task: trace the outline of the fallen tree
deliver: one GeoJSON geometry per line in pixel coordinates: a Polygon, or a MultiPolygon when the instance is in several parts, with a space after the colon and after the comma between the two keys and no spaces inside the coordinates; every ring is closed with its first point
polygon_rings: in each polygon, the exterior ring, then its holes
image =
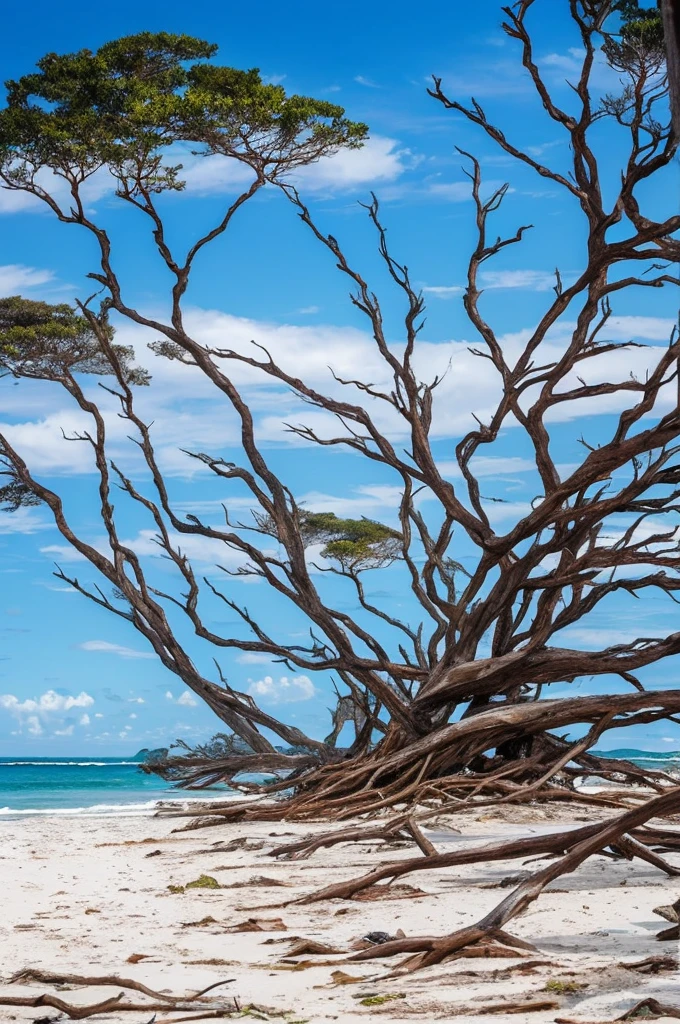
{"type": "Polygon", "coordinates": [[[569,110],[557,103],[536,60],[529,25],[535,2],[524,0],[505,11],[505,26],[549,122],[569,146],[569,166],[551,166],[507,137],[476,101],[463,106],[435,79],[431,99],[461,117],[513,159],[565,194],[582,223],[582,264],[575,274],[555,273],[554,292],[520,346],[508,346],[483,309],[483,275],[488,265],[521,244],[530,226],[496,237],[491,225],[508,194],[507,184],[486,193],[479,159],[465,152],[475,230],[463,300],[480,369],[497,381],[498,402],[455,441],[454,473],[436,452],[444,375],[424,378],[418,364],[425,303],[407,268],[391,253],[376,197],[366,207],[382,261],[402,309],[403,337],[397,345],[386,332],[384,304],[332,235],[325,233],[293,182],[295,170],[343,147],[361,146],[367,128],[348,121],[340,108],[264,85],[257,75],[202,63],[215,48],[187,37],[142,34],[73,55],[45,57],[36,73],[9,84],[7,107],[0,112],[0,177],[6,188],[36,196],[63,224],[82,230],[98,251],[97,294],[70,309],[13,297],[0,301],[0,364],[15,380],[59,383],[91,427],[69,437],[90,450],[106,543],[93,543],[75,526],[60,494],[40,480],[9,435],[0,435],[0,453],[9,481],[0,494],[9,510],[38,503],[47,508],[63,538],[99,575],[93,585],[58,567],[57,577],[140,632],[163,664],[213,710],[230,732],[212,745],[149,762],[146,769],[193,788],[224,782],[259,799],[206,810],[206,817],[349,818],[409,805],[439,808],[477,801],[560,799],[616,804],[618,797],[585,795],[574,784],[586,775],[662,789],[672,781],[660,773],[599,757],[590,749],[608,730],[671,719],[680,712],[680,690],[647,690],[640,673],[680,653],[680,632],[632,638],[586,651],[570,640],[570,630],[626,599],[660,596],[677,603],[680,422],[678,403],[680,340],[673,332],[665,346],[618,340],[608,329],[621,296],[679,285],[668,266],[678,262],[680,217],[649,203],[650,183],[661,183],[678,147],[668,116],[663,37],[657,15],[628,10],[623,26],[611,0],[569,0],[568,9],[583,55],[569,110]],[[351,303],[366,320],[382,368],[380,380],[333,378],[323,392],[264,349],[219,346],[189,332],[183,304],[196,259],[264,186],[278,190],[353,288],[351,303]],[[157,456],[153,426],[138,412],[140,387],[154,386],[130,349],[114,344],[114,318],[153,333],[153,354],[204,376],[238,422],[245,463],[227,462],[219,452],[187,452],[213,474],[225,513],[221,525],[178,510],[157,456]],[[349,450],[391,474],[400,496],[393,524],[306,509],[274,470],[237,377],[244,368],[336,420],[338,433],[306,424],[289,428],[304,443],[349,450]],[[186,625],[216,654],[265,655],[295,671],[334,680],[338,695],[331,734],[322,742],[269,713],[221,673],[207,679],[182,636],[186,625]],[[251,169],[252,182],[227,208],[221,220],[181,255],[169,245],[159,195],[181,189],[180,167],[169,162],[178,143],[251,169]],[[112,175],[117,201],[148,224],[162,268],[171,276],[170,315],[165,321],[134,304],[117,268],[123,262],[107,230],[93,219],[83,189],[97,173],[112,175]],[[241,559],[223,575],[257,579],[307,619],[310,641],[293,644],[194,566],[181,544],[198,537],[241,559]],[[480,468],[510,428],[532,458],[536,495],[504,533],[494,526],[493,507],[506,498],[482,495],[480,468]],[[113,488],[150,526],[179,586],[159,586],[143,557],[123,538],[113,488]],[[137,477],[110,458],[110,422],[83,374],[97,375],[131,434],[146,475],[137,477]],[[583,422],[604,401],[610,418],[592,418],[580,463],[561,467],[551,444],[550,424],[558,417],[583,422]],[[411,604],[404,620],[371,601],[365,575],[391,567],[411,604]],[[635,692],[573,697],[551,695],[555,689],[592,677],[621,681],[635,692]],[[628,146],[623,173],[613,175],[597,156],[599,131],[628,146]],[[623,81],[619,93],[595,99],[592,69],[603,58],[623,81]],[[245,629],[220,632],[202,610],[208,597],[226,605],[245,629]],[[231,486],[245,491],[254,511],[244,523],[230,509],[231,486]],[[359,607],[352,615],[325,585],[329,579],[359,607]],[[44,185],[48,174],[67,189],[67,200],[44,185]],[[346,726],[355,734],[347,747],[337,745],[346,726]],[[325,561],[316,567],[308,554],[315,544],[325,561]]]}

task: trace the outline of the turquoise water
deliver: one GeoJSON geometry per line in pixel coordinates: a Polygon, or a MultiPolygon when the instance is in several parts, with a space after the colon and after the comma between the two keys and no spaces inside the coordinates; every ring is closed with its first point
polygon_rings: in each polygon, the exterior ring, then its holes
{"type": "MultiPolygon", "coordinates": [[[[0,818],[22,814],[85,814],[103,816],[130,816],[147,814],[153,811],[159,799],[173,799],[188,800],[201,798],[175,790],[158,777],[142,773],[139,763],[118,758],[55,758],[16,758],[0,758],[0,818]]],[[[202,791],[202,799],[223,795],[228,791],[224,788],[202,791]]]]}
{"type": "Polygon", "coordinates": [[[621,748],[616,750],[606,751],[594,751],[600,756],[606,758],[614,758],[632,761],[639,766],[675,774],[680,770],[680,751],[658,751],[654,752],[642,751],[632,748],[621,748]]]}
{"type": "MultiPolygon", "coordinates": [[[[233,792],[224,787],[201,791],[200,795],[175,790],[159,778],[142,772],[138,762],[115,758],[0,758],[0,818],[36,814],[48,815],[59,814],[99,816],[134,816],[152,813],[159,800],[204,800],[226,795],[233,792]]],[[[680,773],[680,752],[649,752],[632,749],[597,752],[603,756],[632,760],[642,766],[675,773],[680,773]]]]}

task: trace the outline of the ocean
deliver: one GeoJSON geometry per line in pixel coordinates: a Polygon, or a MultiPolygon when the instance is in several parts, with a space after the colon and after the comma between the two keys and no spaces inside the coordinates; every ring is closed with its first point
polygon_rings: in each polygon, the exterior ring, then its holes
{"type": "Polygon", "coordinates": [[[613,758],[631,761],[641,767],[666,772],[673,775],[680,774],[680,751],[658,751],[652,752],[629,748],[621,748],[616,750],[606,751],[593,751],[600,756],[606,758],[613,758]]]}
{"type": "Polygon", "coordinates": [[[27,815],[140,816],[153,812],[159,800],[168,799],[183,801],[213,799],[233,792],[224,787],[201,791],[200,795],[176,790],[157,776],[142,773],[138,762],[119,758],[91,757],[36,758],[0,757],[0,818],[27,815]]]}
{"type": "MultiPolygon", "coordinates": [[[[235,794],[226,787],[214,787],[199,794],[175,789],[156,776],[143,773],[137,761],[105,757],[35,758],[0,758],[0,818],[24,815],[81,815],[102,817],[141,816],[153,813],[160,800],[200,801],[235,794]]],[[[603,756],[630,760],[643,767],[680,775],[680,752],[651,752],[632,749],[621,749],[598,753],[603,756]]]]}

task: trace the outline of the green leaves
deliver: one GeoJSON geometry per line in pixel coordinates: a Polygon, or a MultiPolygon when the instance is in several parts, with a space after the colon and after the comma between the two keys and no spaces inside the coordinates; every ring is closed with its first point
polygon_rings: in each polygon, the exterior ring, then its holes
{"type": "MultiPolygon", "coordinates": [[[[41,505],[41,500],[25,485],[15,479],[0,488],[0,511],[9,512],[16,512],[19,508],[34,507],[41,505]]],[[[11,475],[10,471],[2,470],[1,476],[11,475]]]]}
{"type": "Polygon", "coordinates": [[[48,54],[38,62],[38,71],[8,83],[7,107],[0,112],[0,171],[10,187],[36,189],[36,173],[46,168],[78,185],[101,167],[110,169],[125,194],[181,189],[180,165],[165,162],[174,145],[192,145],[202,155],[221,154],[251,165],[258,176],[272,181],[294,168],[343,148],[360,146],[367,135],[367,126],[347,120],[340,106],[298,95],[287,97],[281,86],[264,84],[257,70],[244,71],[205,62],[215,54],[216,46],[190,36],[165,33],[143,33],[110,42],[95,52],[83,50],[67,55],[48,54]]]}
{"type": "Polygon", "coordinates": [[[610,64],[618,70],[636,72],[642,63],[662,66],[665,61],[666,52],[661,11],[658,7],[640,6],[639,0],[619,0],[611,9],[620,15],[621,19],[618,37],[608,36],[603,49],[610,64]]]}
{"type": "Polygon", "coordinates": [[[333,513],[315,513],[303,511],[300,517],[301,534],[306,544],[325,543],[321,553],[324,558],[338,561],[344,571],[355,572],[386,566],[398,558],[401,552],[402,536],[399,532],[370,519],[341,519],[333,513]]]}
{"type": "MultiPolygon", "coordinates": [[[[111,375],[116,369],[103,346],[104,340],[111,342],[114,332],[106,320],[98,319],[95,330],[90,321],[66,304],[55,305],[14,296],[0,300],[0,367],[14,376],[64,382],[74,373],[111,375]]],[[[146,385],[150,379],[144,370],[132,366],[134,351],[130,347],[111,344],[110,350],[126,381],[131,384],[146,385]]]]}

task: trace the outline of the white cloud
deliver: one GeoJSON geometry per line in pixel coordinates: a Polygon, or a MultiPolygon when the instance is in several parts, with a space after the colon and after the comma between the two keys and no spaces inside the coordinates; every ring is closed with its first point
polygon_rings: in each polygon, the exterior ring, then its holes
{"type": "MultiPolygon", "coordinates": [[[[399,148],[398,140],[373,134],[360,149],[353,150],[345,149],[296,171],[291,180],[309,190],[346,190],[373,183],[391,181],[400,176],[412,162],[409,150],[399,148]]],[[[180,176],[186,181],[186,191],[201,195],[232,193],[248,186],[253,179],[253,172],[249,167],[237,161],[225,158],[220,155],[196,156],[183,150],[177,155],[183,166],[180,176]]]]}
{"type": "Polygon", "coordinates": [[[565,53],[559,53],[555,52],[547,54],[541,58],[541,65],[553,68],[568,75],[574,75],[579,74],[582,67],[585,54],[584,50],[580,48],[572,47],[565,53]]]}
{"type": "Polygon", "coordinates": [[[145,702],[144,698],[138,697],[134,697],[132,698],[128,698],[128,702],[139,704],[144,704],[145,702]]]}
{"type": "Polygon", "coordinates": [[[128,717],[132,720],[137,719],[137,717],[138,717],[136,713],[131,713],[128,717]]]}
{"type": "Polygon", "coordinates": [[[317,691],[311,679],[304,674],[290,678],[282,675],[277,681],[271,676],[266,676],[262,679],[257,681],[250,681],[248,693],[257,700],[273,704],[294,703],[312,699],[317,695],[317,691]]]}
{"type": "MultiPolygon", "coordinates": [[[[66,439],[92,429],[92,420],[77,409],[61,406],[62,395],[52,387],[43,387],[40,382],[31,382],[30,386],[42,400],[42,408],[38,412],[39,418],[15,422],[0,422],[0,431],[24,456],[36,473],[45,470],[56,471],[64,475],[96,472],[92,449],[89,443],[66,439]],[[46,415],[40,415],[46,406],[51,409],[46,415]],[[59,406],[52,410],[53,404],[59,406]]],[[[104,411],[110,411],[107,420],[107,433],[111,440],[124,439],[126,434],[119,417],[117,422],[113,404],[108,396],[101,404],[104,411]]],[[[28,391],[24,386],[16,390],[19,402],[28,391]]]]}
{"type": "Polygon", "coordinates": [[[355,488],[351,495],[340,496],[314,491],[301,495],[297,500],[299,505],[314,512],[333,512],[337,515],[349,517],[367,515],[380,509],[389,508],[398,508],[403,494],[403,488],[398,486],[380,485],[368,485],[355,488]]]}
{"type": "MultiPolygon", "coordinates": [[[[91,707],[94,703],[94,699],[84,691],[75,696],[58,694],[55,690],[49,690],[38,697],[21,699],[13,694],[0,694],[0,706],[19,721],[18,735],[25,731],[29,736],[38,737],[44,734],[44,723],[49,719],[53,720],[55,736],[68,736],[73,733],[74,725],[67,719],[65,723],[62,715],[74,709],[91,707]]],[[[81,724],[89,724],[89,717],[85,712],[80,719],[81,724]]]]}
{"type": "Polygon", "coordinates": [[[54,561],[63,562],[83,562],[87,560],[84,555],[68,544],[55,544],[42,547],[39,549],[41,553],[51,557],[54,561]]]}
{"type": "Polygon", "coordinates": [[[77,645],[79,649],[90,652],[105,653],[109,653],[127,659],[149,659],[158,657],[154,652],[142,651],[101,640],[90,640],[77,645]]]}
{"type": "Polygon", "coordinates": [[[181,177],[186,183],[186,191],[200,195],[239,191],[248,186],[254,177],[252,170],[246,165],[238,161],[225,158],[220,155],[201,156],[183,152],[178,154],[182,164],[181,177]]]}
{"type": "Polygon", "coordinates": [[[668,341],[676,325],[675,321],[669,318],[637,316],[611,316],[607,322],[602,335],[614,340],[621,340],[625,341],[640,338],[653,341],[668,341]]]}
{"type": "Polygon", "coordinates": [[[0,265],[0,295],[12,295],[31,288],[45,284],[53,280],[55,274],[51,271],[33,268],[19,264],[0,265]]]}
{"type": "MultiPolygon", "coordinates": [[[[311,386],[336,398],[341,396],[368,406],[379,429],[394,441],[405,436],[405,424],[390,408],[332,380],[329,364],[340,378],[354,378],[361,367],[361,376],[379,388],[391,388],[388,371],[368,333],[357,329],[270,323],[231,316],[217,311],[188,309],[187,324],[194,336],[209,346],[222,347],[226,340],[234,350],[252,354],[251,339],[266,347],[283,368],[296,375],[301,373],[311,386]]],[[[150,333],[127,325],[118,330],[121,343],[134,345],[155,377],[150,388],[140,390],[137,401],[139,416],[151,423],[160,465],[169,476],[191,477],[209,470],[180,452],[179,448],[220,453],[239,444],[239,428],[233,413],[201,372],[178,363],[151,357],[145,347],[150,333]],[[178,412],[177,399],[181,394],[182,408],[178,412]]],[[[499,375],[469,352],[469,339],[418,342],[415,369],[422,381],[443,378],[434,395],[433,438],[459,436],[473,425],[473,413],[484,421],[491,415],[500,396],[499,375]]],[[[286,428],[287,423],[312,425],[321,435],[337,433],[337,420],[325,413],[305,406],[252,367],[229,362],[228,371],[253,411],[258,439],[264,445],[301,444],[286,428]]],[[[60,404],[55,412],[48,412],[53,392],[25,390],[29,399],[37,393],[46,399],[37,419],[13,425],[18,449],[34,469],[54,473],[85,473],[91,470],[89,459],[74,460],[73,452],[85,447],[62,440],[61,425],[72,426],[60,404]]],[[[580,371],[588,381],[626,379],[630,371],[642,379],[659,356],[661,348],[650,344],[644,348],[597,357],[580,371]]],[[[615,340],[642,339],[663,344],[671,333],[672,320],[661,317],[619,317],[612,317],[601,336],[615,340]]],[[[140,469],[139,452],[127,440],[113,404],[106,406],[107,396],[99,396],[112,432],[110,456],[132,474],[140,469]]],[[[241,556],[220,544],[203,538],[173,536],[173,541],[192,559],[212,564],[226,560],[231,569],[239,565],[241,556]]],[[[593,401],[559,406],[554,415],[560,419],[618,411],[631,397],[604,396],[593,401]]],[[[31,532],[45,527],[36,511],[28,509],[11,516],[0,516],[0,531],[31,532]]],[[[575,326],[565,321],[540,348],[544,363],[557,359],[575,326]]],[[[516,361],[531,332],[527,329],[499,337],[510,366],[516,361]]],[[[161,555],[151,529],[143,529],[127,541],[140,555],[161,555]]],[[[61,562],[81,562],[83,557],[66,544],[55,544],[42,547],[44,555],[61,562]]],[[[658,407],[672,400],[669,388],[658,407]]],[[[18,403],[13,415],[27,415],[18,403]]],[[[92,543],[105,544],[101,536],[92,543]]]]}
{"type": "Polygon", "coordinates": [[[43,212],[47,209],[42,202],[28,193],[21,191],[8,190],[4,188],[0,188],[0,214],[9,214],[29,212],[30,213],[39,213],[43,212]]]}
{"type": "Polygon", "coordinates": [[[422,293],[431,295],[435,298],[442,299],[449,299],[462,293],[463,289],[462,286],[422,286],[422,293]]]}
{"type": "Polygon", "coordinates": [[[295,177],[303,188],[315,190],[347,190],[380,182],[394,181],[412,164],[412,155],[409,150],[400,148],[398,143],[395,139],[373,134],[361,148],[356,150],[342,150],[298,171],[295,177]]]}
{"type": "Polygon", "coordinates": [[[197,706],[197,701],[194,699],[189,691],[184,691],[177,700],[176,704],[183,707],[193,707],[197,706]]]}
{"type": "MultiPolygon", "coordinates": [[[[220,541],[200,536],[182,535],[169,530],[169,538],[174,547],[186,555],[194,562],[199,562],[212,565],[220,564],[235,568],[243,564],[246,560],[241,552],[237,551],[220,541]]],[[[157,531],[146,529],[140,531],[136,537],[124,540],[123,544],[131,548],[137,555],[160,558],[165,554],[156,541],[157,531]]],[[[251,501],[248,507],[252,507],[254,503],[251,501]]]]}
{"type": "Polygon", "coordinates": [[[94,717],[97,719],[101,719],[105,716],[101,713],[95,713],[94,717]]]}
{"type": "Polygon", "coordinates": [[[242,664],[271,664],[273,660],[272,656],[264,653],[252,652],[245,652],[238,655],[236,658],[237,663],[242,664]]]}
{"type": "Polygon", "coordinates": [[[380,86],[372,80],[362,75],[358,75],[354,77],[354,82],[368,88],[380,88],[380,86]]]}
{"type": "Polygon", "coordinates": [[[556,280],[555,274],[550,272],[534,270],[519,269],[515,270],[485,271],[480,276],[480,283],[482,288],[487,290],[500,289],[523,289],[540,292],[548,291],[555,286],[556,280]]]}
{"type": "Polygon", "coordinates": [[[53,524],[43,520],[38,512],[33,508],[21,507],[13,512],[0,511],[0,535],[20,534],[29,535],[53,528],[53,524]]]}
{"type": "Polygon", "coordinates": [[[27,698],[21,701],[13,694],[0,695],[0,706],[15,714],[34,714],[45,715],[66,712],[74,708],[80,708],[91,707],[94,703],[94,698],[82,690],[77,696],[64,696],[53,690],[49,690],[37,698],[27,698]]]}
{"type": "MultiPolygon", "coordinates": [[[[27,192],[20,190],[0,188],[0,214],[31,213],[48,213],[48,208],[45,203],[27,192]]],[[[86,207],[106,194],[114,192],[115,182],[109,172],[104,169],[96,172],[84,183],[80,190],[83,201],[86,207]]],[[[51,195],[63,209],[67,210],[72,200],[69,187],[63,179],[47,170],[38,171],[36,178],[37,184],[51,195]]]]}
{"type": "MultiPolygon", "coordinates": [[[[534,461],[526,458],[509,456],[476,456],[470,460],[470,468],[474,476],[478,478],[489,477],[502,477],[536,471],[536,466],[534,461]]],[[[453,478],[462,478],[462,474],[458,463],[454,461],[443,461],[437,464],[442,475],[453,478]]]]}
{"type": "Polygon", "coordinates": [[[172,691],[167,690],[165,694],[167,700],[179,706],[186,707],[193,707],[197,706],[197,702],[193,697],[189,690],[185,690],[176,700],[172,691]]]}
{"type": "Polygon", "coordinates": [[[577,649],[594,650],[602,650],[610,646],[616,645],[630,644],[640,637],[660,639],[667,635],[668,631],[660,627],[655,628],[637,623],[632,623],[628,628],[576,626],[565,629],[556,634],[551,642],[552,646],[572,646],[577,649]]]}

